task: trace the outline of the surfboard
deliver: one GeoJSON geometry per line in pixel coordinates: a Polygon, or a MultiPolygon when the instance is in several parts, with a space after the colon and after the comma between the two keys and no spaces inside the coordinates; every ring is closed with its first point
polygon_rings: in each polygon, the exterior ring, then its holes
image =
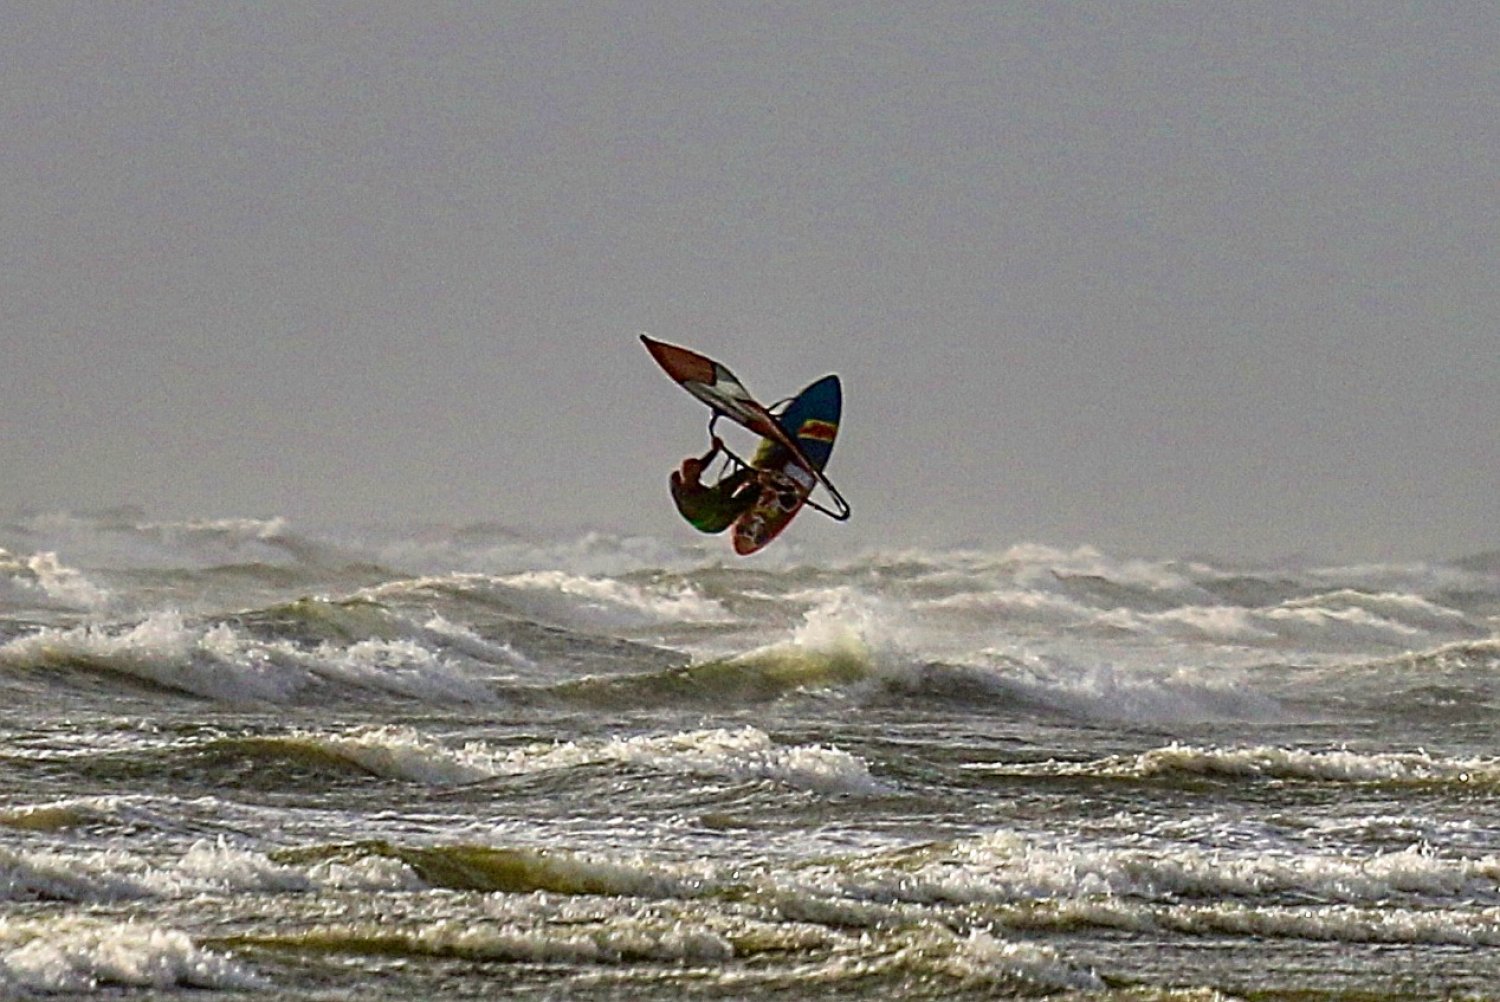
{"type": "Polygon", "coordinates": [[[802,455],[815,468],[809,469],[776,439],[764,438],[752,462],[761,472],[762,491],[754,506],[737,520],[733,528],[733,546],[738,555],[749,555],[762,549],[778,536],[805,505],[830,457],[841,416],[842,404],[841,383],[836,375],[828,375],[808,386],[795,397],[776,420],[781,430],[796,443],[802,455]]]}

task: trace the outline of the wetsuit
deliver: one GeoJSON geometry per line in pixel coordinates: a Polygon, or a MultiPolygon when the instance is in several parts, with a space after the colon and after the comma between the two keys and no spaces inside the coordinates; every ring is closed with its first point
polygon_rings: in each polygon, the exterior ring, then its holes
{"type": "Polygon", "coordinates": [[[685,519],[703,533],[718,533],[724,531],[742,514],[753,506],[761,492],[756,470],[749,468],[738,469],[712,486],[702,485],[700,478],[702,469],[713,456],[715,450],[701,460],[685,460],[682,469],[673,472],[670,479],[671,492],[676,506],[685,519]]]}

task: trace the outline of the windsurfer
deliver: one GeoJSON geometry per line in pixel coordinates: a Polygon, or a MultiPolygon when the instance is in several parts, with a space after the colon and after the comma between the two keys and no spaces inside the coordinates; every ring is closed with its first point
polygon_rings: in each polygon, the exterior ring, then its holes
{"type": "Polygon", "coordinates": [[[724,476],[711,486],[702,483],[703,472],[724,448],[722,440],[715,436],[710,451],[701,457],[689,457],[683,460],[679,469],[672,472],[669,483],[673,500],[682,516],[697,529],[706,533],[719,533],[728,528],[742,514],[753,506],[762,491],[757,469],[741,466],[724,476]]]}

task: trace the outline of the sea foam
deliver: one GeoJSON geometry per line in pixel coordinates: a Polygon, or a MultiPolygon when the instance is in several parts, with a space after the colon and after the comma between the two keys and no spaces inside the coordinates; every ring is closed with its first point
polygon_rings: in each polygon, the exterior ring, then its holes
{"type": "Polygon", "coordinates": [[[1495,884],[1500,862],[1496,857],[1450,858],[1419,848],[1360,856],[1262,853],[1248,855],[1184,845],[1156,850],[1078,846],[1021,840],[1006,832],[893,858],[860,861],[850,873],[835,876],[842,893],[882,902],[1012,905],[1041,901],[1120,900],[1164,904],[1195,900],[1229,899],[1278,905],[1290,898],[1307,904],[1377,905],[1398,898],[1500,903],[1495,884]]]}
{"type": "Polygon", "coordinates": [[[296,732],[284,738],[265,739],[269,744],[282,743],[291,749],[300,744],[346,760],[378,776],[441,786],[609,763],[637,766],[730,781],[765,780],[820,793],[875,793],[883,790],[861,759],[837,748],[821,745],[779,745],[758,728],[714,729],[524,746],[502,749],[477,741],[452,748],[411,728],[383,726],[336,734],[296,732]]]}
{"type": "Polygon", "coordinates": [[[1347,749],[1304,749],[1262,745],[1237,748],[1216,748],[1175,743],[1134,755],[1081,763],[1053,762],[1027,766],[997,767],[995,771],[1036,772],[1064,775],[1088,775],[1155,778],[1180,775],[1339,783],[1458,783],[1491,786],[1500,785],[1500,760],[1475,757],[1446,758],[1425,751],[1365,753],[1347,749]]]}
{"type": "Polygon", "coordinates": [[[80,994],[107,991],[117,987],[163,989],[178,987],[213,989],[263,989],[270,984],[247,967],[218,953],[200,948],[183,932],[141,923],[112,923],[74,916],[40,920],[14,920],[0,917],[0,994],[80,994]]]}
{"type": "Polygon", "coordinates": [[[405,889],[413,885],[413,872],[395,861],[372,858],[353,863],[321,864],[310,868],[276,862],[263,853],[237,847],[220,840],[200,839],[179,856],[162,859],[117,849],[93,850],[19,850],[0,847],[0,901],[50,901],[98,903],[148,899],[179,899],[210,895],[305,893],[326,888],[405,889]]]}
{"type": "Polygon", "coordinates": [[[344,645],[326,642],[310,648],[290,640],[260,640],[228,623],[191,623],[173,609],[151,614],[134,625],[86,624],[69,628],[43,628],[0,645],[0,665],[65,671],[82,669],[227,702],[290,702],[311,692],[375,693],[436,702],[489,702],[495,698],[483,681],[466,675],[416,638],[366,638],[344,645]]]}
{"type": "Polygon", "coordinates": [[[77,569],[63,565],[55,552],[39,552],[21,558],[0,547],[0,607],[35,607],[92,610],[106,607],[112,598],[109,591],[92,583],[77,569]]]}

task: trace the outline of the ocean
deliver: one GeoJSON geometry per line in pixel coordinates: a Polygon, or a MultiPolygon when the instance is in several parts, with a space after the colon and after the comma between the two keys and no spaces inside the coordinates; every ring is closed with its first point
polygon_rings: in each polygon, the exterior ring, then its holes
{"type": "Polygon", "coordinates": [[[1091,546],[846,549],[832,527],[742,561],[719,539],[584,534],[548,539],[503,526],[311,527],[280,519],[154,521],[137,511],[12,515],[0,525],[0,995],[172,999],[868,999],[1335,1000],[1500,998],[1500,556],[1354,566],[1111,553],[1091,546]]]}

